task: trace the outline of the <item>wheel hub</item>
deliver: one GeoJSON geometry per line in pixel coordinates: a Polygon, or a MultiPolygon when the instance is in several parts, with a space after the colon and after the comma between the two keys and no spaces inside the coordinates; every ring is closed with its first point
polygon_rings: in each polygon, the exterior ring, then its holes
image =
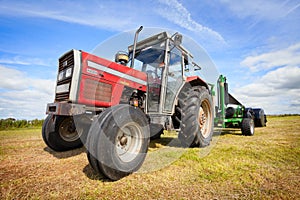
{"type": "Polygon", "coordinates": [[[136,124],[135,122],[132,122],[127,124],[120,128],[120,130],[117,135],[116,140],[116,151],[120,159],[124,162],[129,162],[133,160],[138,154],[137,154],[142,146],[142,133],[140,129],[136,124]]]}
{"type": "Polygon", "coordinates": [[[206,138],[207,137],[209,136],[211,131],[210,124],[212,123],[211,118],[212,118],[212,114],[210,110],[210,105],[208,101],[206,100],[202,102],[200,107],[199,112],[198,118],[199,126],[202,136],[206,138]]]}
{"type": "Polygon", "coordinates": [[[128,141],[127,136],[123,135],[123,136],[119,138],[120,144],[121,146],[125,146],[126,145],[128,141]]]}
{"type": "Polygon", "coordinates": [[[205,111],[204,113],[202,106],[200,109],[199,115],[199,119],[200,129],[202,130],[206,122],[206,118],[205,111]]]}
{"type": "Polygon", "coordinates": [[[80,130],[78,132],[72,118],[66,118],[61,124],[59,128],[59,133],[62,139],[69,142],[72,142],[78,139],[83,131],[81,128],[77,128],[80,130]]]}

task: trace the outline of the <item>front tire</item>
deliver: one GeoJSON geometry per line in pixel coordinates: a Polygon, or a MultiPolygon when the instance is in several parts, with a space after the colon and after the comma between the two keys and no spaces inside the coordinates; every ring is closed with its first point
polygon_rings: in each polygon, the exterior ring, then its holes
{"type": "Polygon", "coordinates": [[[85,127],[81,126],[80,127],[76,127],[73,118],[69,116],[60,116],[48,115],[43,124],[42,131],[42,136],[44,141],[47,146],[55,151],[65,151],[74,149],[83,146],[83,142],[82,141],[86,136],[87,131],[86,131],[85,127]]]}
{"type": "Polygon", "coordinates": [[[150,139],[148,119],[144,113],[138,108],[127,105],[117,105],[119,106],[112,107],[110,111],[105,112],[94,121],[89,132],[87,143],[88,156],[90,163],[97,173],[100,172],[108,178],[112,180],[118,180],[138,170],[144,161],[148,148],[150,139]]]}
{"type": "Polygon", "coordinates": [[[180,127],[179,138],[181,142],[184,147],[194,147],[198,146],[200,147],[204,147],[209,145],[212,138],[213,132],[213,124],[214,120],[212,98],[208,91],[205,87],[192,87],[190,88],[185,88],[179,96],[179,109],[180,115],[179,115],[181,123],[180,127]]]}

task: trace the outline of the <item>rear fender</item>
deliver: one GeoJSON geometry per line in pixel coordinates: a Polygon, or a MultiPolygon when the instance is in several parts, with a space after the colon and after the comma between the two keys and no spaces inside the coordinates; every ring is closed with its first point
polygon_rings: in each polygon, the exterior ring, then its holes
{"type": "Polygon", "coordinates": [[[202,79],[200,77],[196,76],[189,76],[191,77],[187,77],[186,81],[186,85],[188,83],[192,86],[203,86],[205,87],[210,91],[208,84],[202,79]]]}

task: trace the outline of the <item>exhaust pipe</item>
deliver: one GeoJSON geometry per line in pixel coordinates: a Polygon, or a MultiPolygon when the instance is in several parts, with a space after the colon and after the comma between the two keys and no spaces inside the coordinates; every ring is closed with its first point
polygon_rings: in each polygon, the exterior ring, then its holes
{"type": "Polygon", "coordinates": [[[139,32],[143,29],[143,26],[140,26],[138,30],[136,31],[134,40],[133,49],[131,63],[130,69],[131,68],[135,67],[134,66],[134,60],[135,56],[136,46],[137,41],[139,32]]]}

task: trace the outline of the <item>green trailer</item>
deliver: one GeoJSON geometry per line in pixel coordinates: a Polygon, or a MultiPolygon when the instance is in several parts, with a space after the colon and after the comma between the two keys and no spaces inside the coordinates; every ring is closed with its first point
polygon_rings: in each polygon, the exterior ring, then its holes
{"type": "Polygon", "coordinates": [[[219,95],[217,99],[216,114],[214,122],[216,127],[225,128],[241,128],[242,134],[245,135],[250,136],[254,135],[255,127],[261,127],[266,126],[267,119],[263,109],[261,108],[247,108],[228,92],[228,84],[226,81],[226,76],[220,75],[218,80],[217,87],[217,92],[219,95]]]}

